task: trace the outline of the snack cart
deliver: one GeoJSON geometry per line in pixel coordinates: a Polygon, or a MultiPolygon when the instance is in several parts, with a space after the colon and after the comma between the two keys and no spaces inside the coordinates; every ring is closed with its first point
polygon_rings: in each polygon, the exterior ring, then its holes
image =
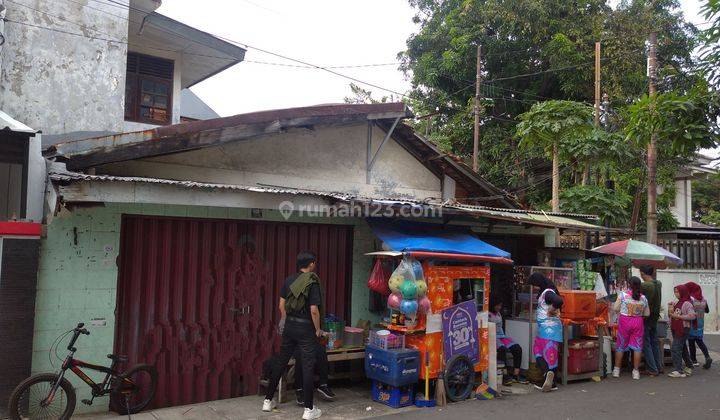
{"type": "Polygon", "coordinates": [[[465,400],[470,394],[474,385],[475,373],[487,370],[489,365],[487,315],[489,307],[490,279],[490,263],[512,264],[508,253],[476,238],[465,230],[434,225],[406,224],[370,223],[373,230],[392,251],[369,253],[378,257],[409,258],[420,263],[422,279],[426,285],[426,296],[430,307],[417,313],[416,318],[404,323],[395,317],[385,326],[390,330],[404,335],[406,347],[419,350],[420,355],[420,380],[443,378],[447,398],[453,401],[465,400]],[[464,332],[460,336],[448,337],[448,310],[459,304],[469,305],[472,311],[463,311],[466,315],[472,313],[474,325],[478,325],[475,334],[464,332]],[[472,353],[451,355],[446,349],[453,339],[473,341],[472,353]]]}

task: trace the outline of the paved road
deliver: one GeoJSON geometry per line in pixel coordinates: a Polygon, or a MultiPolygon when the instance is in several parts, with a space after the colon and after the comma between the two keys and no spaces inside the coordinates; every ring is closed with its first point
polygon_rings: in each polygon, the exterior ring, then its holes
{"type": "MultiPolygon", "coordinates": [[[[703,419],[720,420],[720,363],[716,363],[710,370],[697,369],[692,377],[684,379],[642,377],[640,381],[632,381],[629,371],[617,380],[609,378],[600,383],[588,382],[572,383],[549,395],[534,391],[526,395],[514,395],[490,401],[471,401],[449,405],[442,409],[430,409],[390,416],[393,420],[406,418],[414,420],[444,417],[448,419],[471,419],[476,418],[506,420],[523,419],[611,419],[615,420],[634,419],[690,419],[694,420],[703,419]]],[[[712,352],[720,353],[720,335],[704,336],[712,352]]]]}

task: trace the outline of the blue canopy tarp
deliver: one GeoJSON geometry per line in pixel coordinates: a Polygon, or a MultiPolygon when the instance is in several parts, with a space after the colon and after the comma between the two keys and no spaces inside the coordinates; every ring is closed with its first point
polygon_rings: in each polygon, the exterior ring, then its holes
{"type": "Polygon", "coordinates": [[[510,259],[510,253],[489,244],[473,236],[468,228],[463,227],[414,222],[405,220],[368,219],[371,229],[391,250],[411,253],[416,252],[446,254],[454,254],[470,256],[489,257],[503,259],[510,259]]]}

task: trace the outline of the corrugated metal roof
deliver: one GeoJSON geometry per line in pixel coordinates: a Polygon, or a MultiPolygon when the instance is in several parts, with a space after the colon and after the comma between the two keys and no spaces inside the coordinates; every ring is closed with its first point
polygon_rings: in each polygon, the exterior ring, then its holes
{"type": "Polygon", "coordinates": [[[142,183],[168,185],[192,189],[227,190],[275,194],[303,195],[327,198],[345,202],[359,202],[379,204],[389,206],[400,205],[423,206],[466,216],[487,218],[547,227],[587,230],[607,230],[606,228],[571,218],[579,217],[597,221],[597,216],[587,215],[549,213],[533,211],[494,208],[435,201],[424,201],[401,198],[376,198],[364,197],[346,193],[286,188],[209,183],[190,181],[137,177],[126,177],[106,175],[93,175],[71,172],[50,172],[50,179],[56,182],[113,182],[142,183]]]}
{"type": "Polygon", "coordinates": [[[4,130],[6,129],[11,131],[31,134],[35,134],[37,131],[18,121],[11,117],[0,109],[0,130],[4,130]]]}

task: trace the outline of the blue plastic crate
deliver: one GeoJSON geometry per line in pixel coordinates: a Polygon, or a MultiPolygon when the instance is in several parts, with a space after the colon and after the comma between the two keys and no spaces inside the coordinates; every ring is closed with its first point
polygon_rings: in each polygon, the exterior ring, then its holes
{"type": "Polygon", "coordinates": [[[365,373],[368,378],[382,382],[395,387],[415,383],[419,380],[419,367],[420,356],[419,351],[414,349],[391,349],[387,350],[378,348],[373,346],[367,346],[365,354],[365,373]]]}
{"type": "Polygon", "coordinates": [[[374,379],[372,382],[372,400],[387,405],[394,408],[399,408],[409,406],[414,403],[414,391],[415,385],[408,385],[397,387],[383,383],[374,379]]]}

